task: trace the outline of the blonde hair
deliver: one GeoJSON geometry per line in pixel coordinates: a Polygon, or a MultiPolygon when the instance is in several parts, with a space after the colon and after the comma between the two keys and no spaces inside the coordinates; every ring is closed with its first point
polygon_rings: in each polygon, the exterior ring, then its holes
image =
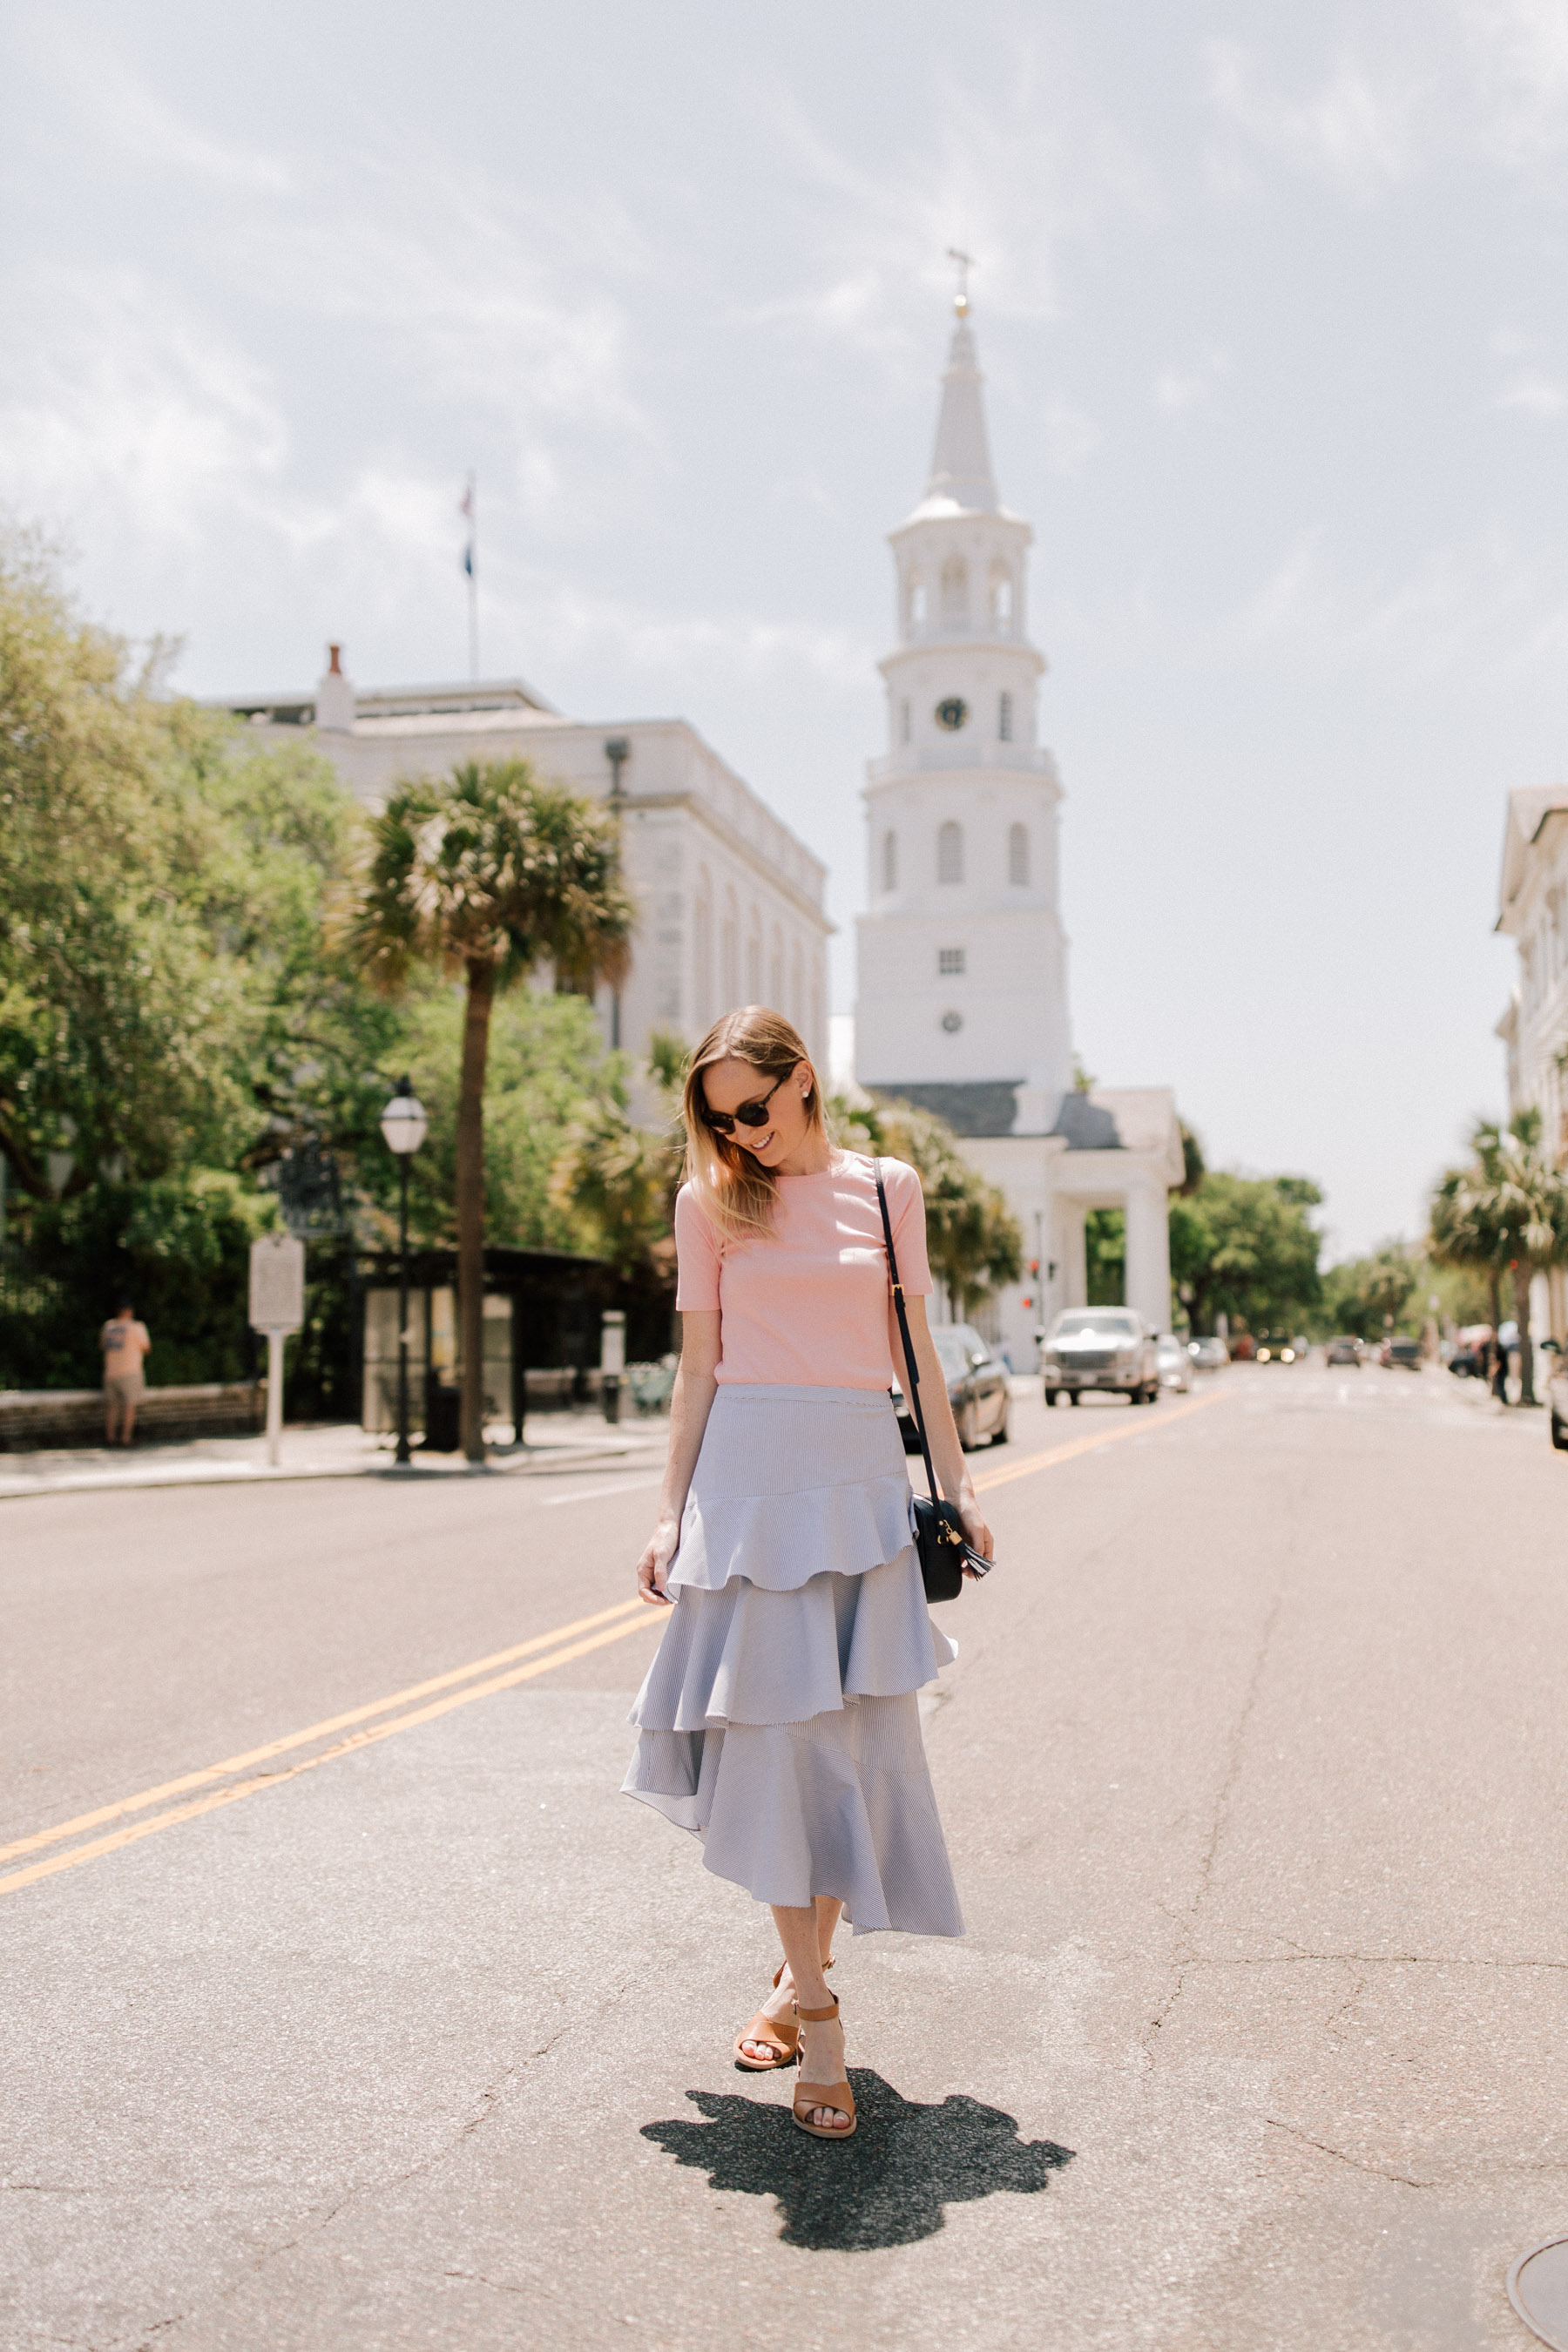
{"type": "Polygon", "coordinates": [[[705,1069],[731,1057],[751,1065],[769,1084],[784,1079],[803,1061],[811,1071],[811,1087],[804,1101],[809,1128],[826,1133],[821,1085],[806,1045],[795,1026],[780,1013],[760,1005],[737,1008],[716,1022],[696,1048],[689,1061],[683,1097],[686,1145],[684,1176],[703,1213],[726,1242],[768,1237],[777,1200],[775,1175],[731,1136],[721,1135],[708,1124],[702,1081],[705,1069]]]}

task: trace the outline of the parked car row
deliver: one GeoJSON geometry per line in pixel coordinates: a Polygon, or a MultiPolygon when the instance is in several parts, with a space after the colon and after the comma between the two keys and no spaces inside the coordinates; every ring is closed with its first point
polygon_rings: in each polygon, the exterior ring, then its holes
{"type": "MultiPolygon", "coordinates": [[[[1008,1369],[973,1326],[962,1324],[938,1327],[931,1335],[943,1372],[962,1447],[969,1452],[984,1437],[994,1445],[1008,1443],[1011,1393],[1008,1369]]],[[[900,1433],[907,1453],[919,1450],[919,1434],[901,1389],[895,1385],[892,1393],[900,1433]]]]}

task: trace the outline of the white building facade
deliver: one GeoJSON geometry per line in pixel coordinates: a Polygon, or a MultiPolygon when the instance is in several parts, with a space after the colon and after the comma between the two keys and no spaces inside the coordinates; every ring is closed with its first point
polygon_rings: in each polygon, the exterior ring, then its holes
{"type": "Polygon", "coordinates": [[[994,479],[973,335],[960,296],[926,495],[890,536],[896,575],[897,646],[879,667],[887,687],[888,751],[868,764],[867,789],[868,912],[859,919],[855,1061],[860,1085],[939,1112],[955,1128],[973,1163],[1006,1195],[1038,1270],[994,1302],[994,1332],[1017,1367],[1035,1362],[1035,1329],[1085,1297],[1084,1214],[1096,1206],[1122,1208],[1127,1226],[1126,1298],[1155,1329],[1171,1324],[1167,1192],[1184,1172],[1173,1097],[1163,1087],[1074,1092],[1065,934],[1058,908],[1058,772],[1037,736],[1037,693],[1047,664],[1027,636],[1027,523],[1001,507],[994,479]]]}
{"type": "MultiPolygon", "coordinates": [[[[1497,929],[1516,941],[1520,974],[1497,1033],[1506,1047],[1509,1114],[1531,1106],[1542,1113],[1542,1149],[1560,1165],[1568,1160],[1568,1085],[1563,1066],[1568,1059],[1568,787],[1521,788],[1510,793],[1506,822],[1497,929]]],[[[1531,1336],[1568,1340],[1568,1306],[1563,1269],[1555,1269],[1531,1285],[1531,1336]]]]}
{"type": "Polygon", "coordinates": [[[443,772],[466,761],[526,757],[543,777],[615,805],[621,824],[624,871],[640,909],[630,971],[617,992],[601,988],[596,1003],[606,1038],[642,1060],[654,1032],[668,1032],[693,1045],[720,1014],[747,1002],[771,1003],[795,1021],[825,1069],[827,1045],[826,869],[683,719],[634,719],[589,724],[567,719],[521,680],[356,691],[332,646],[326,673],[310,693],[226,698],[220,705],[276,737],[306,732],[364,806],[378,809],[397,780],[443,772]]]}

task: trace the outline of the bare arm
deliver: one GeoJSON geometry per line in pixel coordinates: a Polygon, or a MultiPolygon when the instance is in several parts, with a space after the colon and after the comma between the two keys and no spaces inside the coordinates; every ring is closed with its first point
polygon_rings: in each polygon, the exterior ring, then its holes
{"type": "MultiPolygon", "coordinates": [[[[967,1463],[960,1444],[949,1398],[946,1376],[942,1369],[928,1326],[925,1297],[905,1295],[905,1306],[920,1377],[920,1399],[932,1460],[942,1494],[958,1507],[970,1544],[987,1559],[994,1557],[992,1534],[979,1509],[967,1463]]],[[[906,1399],[911,1395],[909,1373],[895,1320],[892,1333],[895,1366],[900,1368],[906,1399]]]]}
{"type": "Polygon", "coordinates": [[[652,1606],[669,1605],[665,1583],[677,1547],[682,1513],[716,1391],[716,1370],[721,1353],[721,1312],[717,1309],[684,1314],[682,1320],[682,1351],[672,1391],[670,1437],[655,1529],[637,1565],[638,1596],[652,1606]]]}

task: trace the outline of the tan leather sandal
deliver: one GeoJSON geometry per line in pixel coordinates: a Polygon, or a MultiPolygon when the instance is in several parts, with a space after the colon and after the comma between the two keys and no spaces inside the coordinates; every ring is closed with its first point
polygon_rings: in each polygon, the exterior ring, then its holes
{"type": "MultiPolygon", "coordinates": [[[[854,2134],[858,2121],[853,2092],[847,2078],[831,2084],[798,2082],[794,2096],[792,2111],[795,2124],[807,2135],[828,2140],[844,2140],[854,2134]],[[824,2126],[808,2119],[819,2108],[844,2112],[849,2119],[845,2127],[824,2126]]],[[[830,2021],[837,2016],[839,2005],[836,1997],[829,2008],[815,2010],[795,2009],[796,2021],[812,2022],[830,2021]]]]}
{"type": "MultiPolygon", "coordinates": [[[[748,2026],[735,2038],[734,2055],[736,2064],[747,2071],[773,2071],[794,2064],[798,2054],[799,2032],[796,2023],[771,2018],[760,2010],[748,2026]],[[750,2054],[742,2046],[748,2042],[761,2042],[774,2053],[766,2059],[750,2054]]],[[[785,1964],[782,1960],[773,1980],[774,1990],[779,1987],[785,1964]]],[[[831,1958],[823,1964],[825,1969],[834,1965],[831,1958]]]]}

